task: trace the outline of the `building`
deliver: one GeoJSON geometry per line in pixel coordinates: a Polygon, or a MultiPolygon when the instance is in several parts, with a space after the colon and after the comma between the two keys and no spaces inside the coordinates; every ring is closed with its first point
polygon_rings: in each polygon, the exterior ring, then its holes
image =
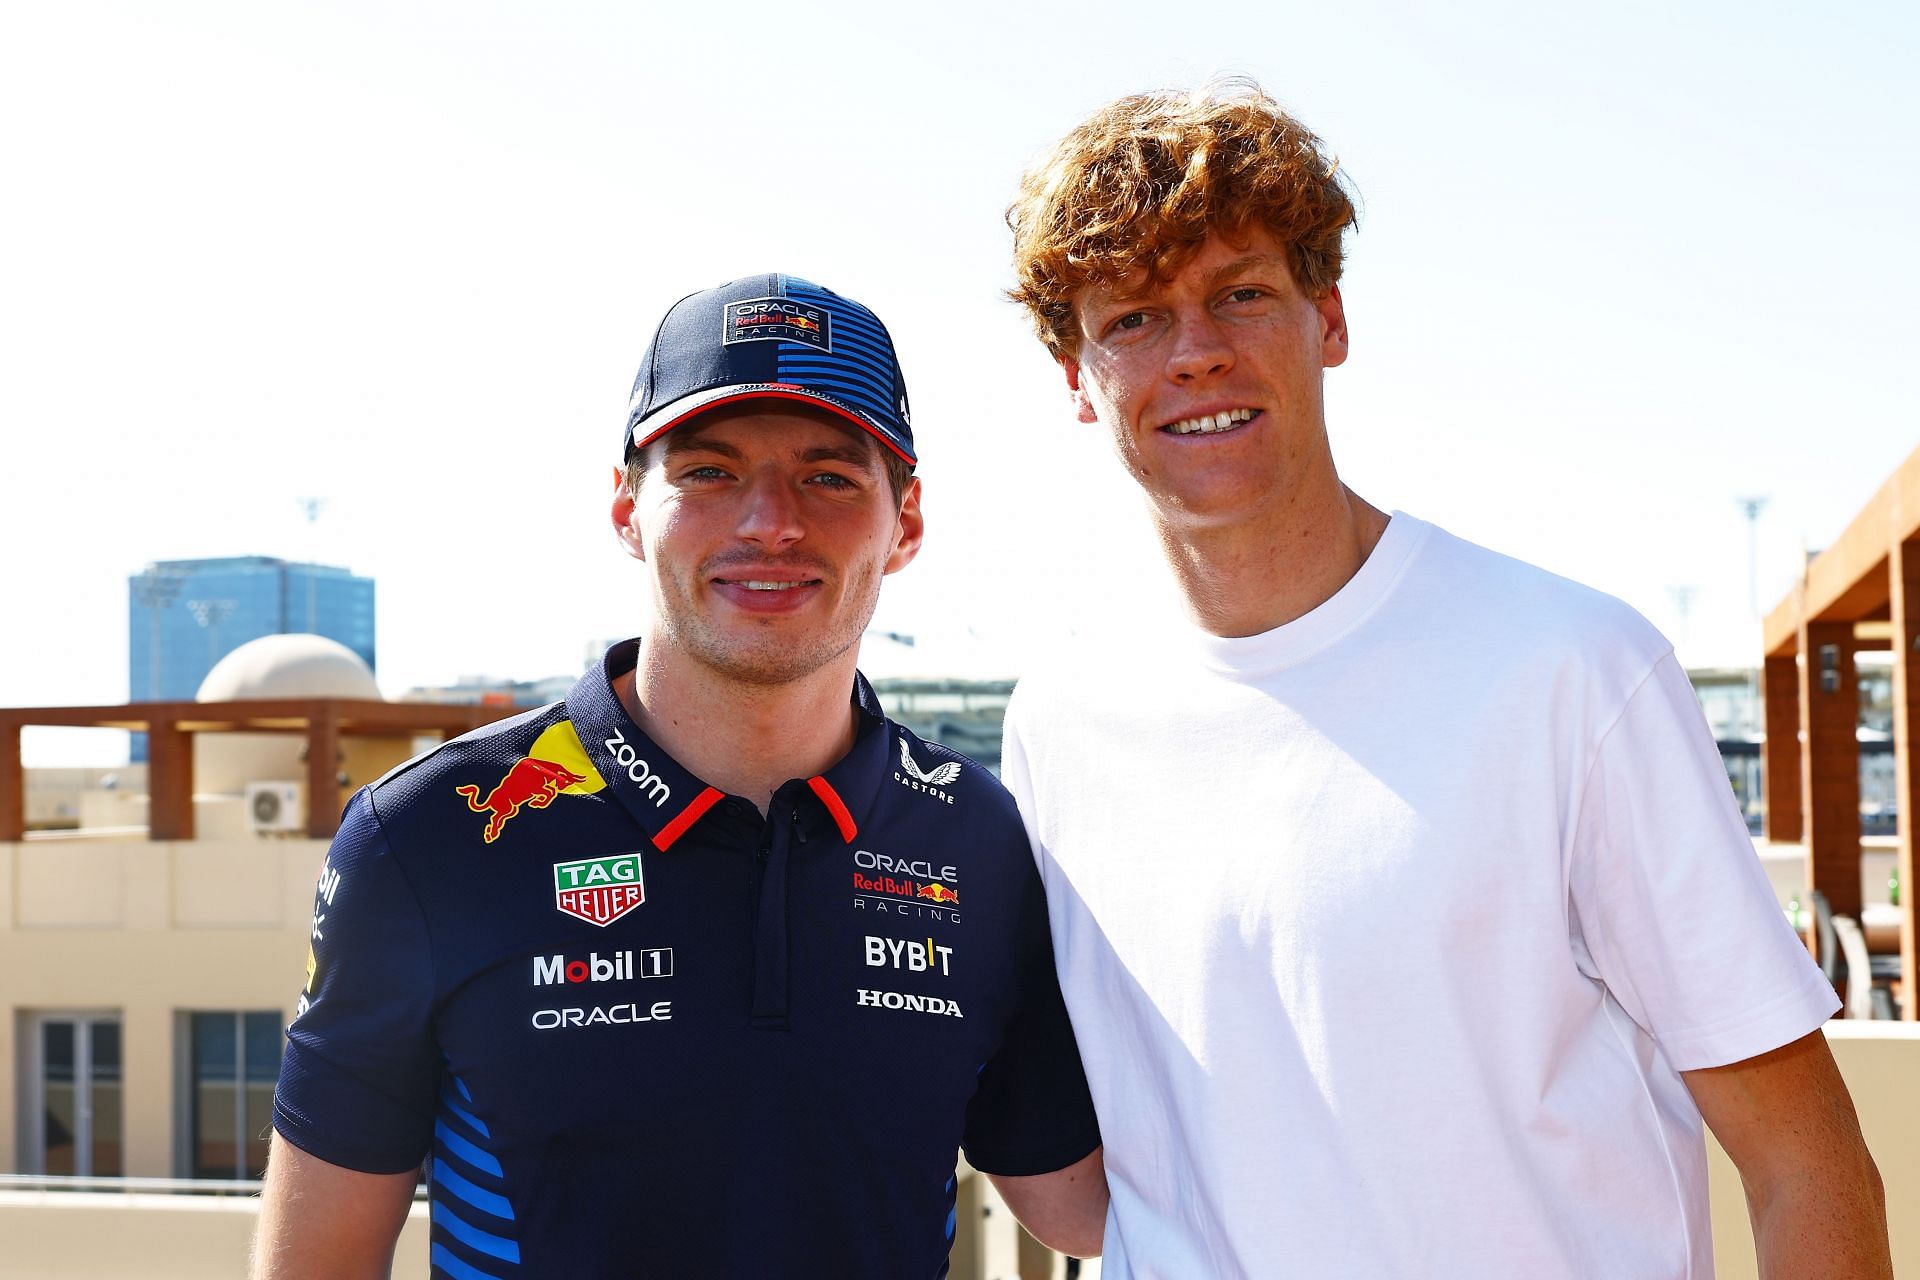
{"type": "MultiPolygon", "coordinates": [[[[1752,833],[1761,833],[1766,818],[1761,762],[1765,739],[1758,667],[1689,668],[1687,674],[1717,744],[1730,784],[1752,833]]],[[[1892,670],[1883,653],[1861,653],[1856,665],[1859,707],[1856,735],[1859,755],[1859,802],[1861,831],[1864,836],[1893,836],[1896,832],[1898,805],[1892,735],[1892,670]]]]}
{"type": "Polygon", "coordinates": [[[463,705],[481,705],[525,708],[542,706],[564,699],[578,677],[574,675],[527,680],[481,675],[462,675],[450,684],[434,686],[417,686],[401,694],[400,701],[463,705]]]}
{"type": "MultiPolygon", "coordinates": [[[[1767,616],[1763,624],[1764,770],[1767,834],[1772,841],[1804,848],[1804,886],[1834,918],[1850,918],[1869,928],[1872,907],[1888,908],[1886,933],[1897,938],[1898,962],[1884,958],[1871,969],[1907,1022],[1920,1018],[1912,982],[1920,968],[1920,918],[1915,906],[1916,795],[1920,795],[1920,669],[1920,449],[1898,467],[1828,548],[1807,563],[1803,579],[1767,616]],[[1873,903],[1862,871],[1863,841],[1877,820],[1893,830],[1895,857],[1891,879],[1909,890],[1895,902],[1873,903]],[[1884,692],[1863,692],[1862,685],[1875,670],[1887,672],[1884,692]],[[1884,757],[1876,767],[1868,762],[1871,753],[1884,757]],[[1882,801],[1869,787],[1884,787],[1882,801]]],[[[1809,943],[1819,955],[1819,937],[1810,931],[1809,943]]]]}
{"type": "MultiPolygon", "coordinates": [[[[370,671],[376,670],[374,581],[334,566],[291,562],[262,555],[208,559],[159,561],[129,578],[129,700],[135,702],[190,699],[218,660],[244,643],[268,635],[296,633],[317,634],[340,643],[357,655],[370,671]]],[[[136,735],[131,749],[134,762],[146,759],[145,737],[136,735]]]]}
{"type": "Polygon", "coordinates": [[[15,776],[0,779],[0,1079],[13,1104],[0,1109],[0,1170],[30,1174],[234,1179],[259,1176],[284,1024],[299,990],[316,875],[346,795],[414,753],[422,738],[452,736],[502,714],[490,709],[384,704],[364,661],[342,645],[311,635],[265,636],[237,649],[215,666],[193,701],[0,712],[0,759],[15,776]],[[154,761],[119,771],[35,770],[61,811],[26,838],[39,798],[24,795],[17,747],[20,724],[84,723],[146,728],[154,736],[154,761]]]}

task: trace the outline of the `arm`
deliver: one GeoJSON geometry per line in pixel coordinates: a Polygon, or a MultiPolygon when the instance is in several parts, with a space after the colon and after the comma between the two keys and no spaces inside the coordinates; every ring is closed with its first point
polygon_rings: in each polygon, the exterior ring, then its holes
{"type": "Polygon", "coordinates": [[[1101,1147],[1073,1164],[1050,1173],[1026,1176],[987,1174],[1009,1209],[1030,1235],[1049,1248],[1076,1258],[1094,1258],[1101,1254],[1109,1197],[1101,1147]]]}
{"type": "Polygon", "coordinates": [[[1766,1279],[1832,1277],[1850,1280],[1892,1280],[1883,1187],[1865,1144],[1853,1106],[1823,1034],[1817,1030],[1776,1050],[1725,1066],[1681,1073],[1704,1119],[1740,1172],[1752,1221],[1761,1274],[1766,1279]]]}
{"type": "Polygon", "coordinates": [[[412,1200],[419,1173],[373,1174],[358,1172],[327,1163],[299,1149],[275,1132],[272,1137],[253,1261],[252,1280],[385,1280],[390,1274],[395,1246],[412,1200]]]}

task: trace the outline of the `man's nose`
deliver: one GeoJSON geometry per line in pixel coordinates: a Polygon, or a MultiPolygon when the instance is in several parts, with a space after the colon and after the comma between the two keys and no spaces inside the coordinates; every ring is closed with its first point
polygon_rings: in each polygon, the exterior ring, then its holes
{"type": "Polygon", "coordinates": [[[784,480],[769,477],[750,481],[744,494],[736,529],[737,535],[745,540],[769,547],[783,547],[799,540],[804,532],[800,519],[799,497],[784,480]]]}
{"type": "Polygon", "coordinates": [[[1216,318],[1208,311],[1201,309],[1192,314],[1175,316],[1171,346],[1168,353],[1166,372],[1171,380],[1184,383],[1194,379],[1226,372],[1234,363],[1233,349],[1216,318]]]}

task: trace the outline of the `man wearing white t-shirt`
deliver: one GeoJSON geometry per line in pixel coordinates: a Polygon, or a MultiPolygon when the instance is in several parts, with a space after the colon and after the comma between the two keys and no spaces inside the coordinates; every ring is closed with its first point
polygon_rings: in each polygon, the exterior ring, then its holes
{"type": "Polygon", "coordinates": [[[1018,287],[1086,422],[1102,424],[1140,487],[1191,617],[1164,635],[1140,632],[1024,681],[1008,714],[1004,778],[1021,803],[1046,883],[1060,974],[1101,1120],[1111,1197],[1103,1263],[1109,1280],[1221,1277],[1711,1277],[1703,1118],[1741,1170],[1765,1277],[1889,1277],[1883,1192],[1819,1026],[1838,1004],[1776,907],[1683,672],[1656,631],[1620,602],[1362,501],[1336,475],[1323,418],[1322,371],[1346,359],[1340,245],[1354,208],[1316,138],[1252,86],[1123,99],[1093,115],[1030,172],[1012,209],[1018,287]]]}

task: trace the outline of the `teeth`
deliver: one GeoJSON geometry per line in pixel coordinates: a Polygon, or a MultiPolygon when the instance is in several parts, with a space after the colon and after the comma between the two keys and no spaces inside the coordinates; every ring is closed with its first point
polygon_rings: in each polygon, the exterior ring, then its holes
{"type": "Polygon", "coordinates": [[[1254,411],[1250,409],[1240,408],[1209,415],[1204,415],[1179,421],[1168,426],[1166,430],[1179,435],[1222,432],[1251,419],[1254,411]]]}
{"type": "Polygon", "coordinates": [[[776,591],[790,589],[803,585],[801,582],[784,581],[736,580],[732,584],[756,591],[776,591]]]}

